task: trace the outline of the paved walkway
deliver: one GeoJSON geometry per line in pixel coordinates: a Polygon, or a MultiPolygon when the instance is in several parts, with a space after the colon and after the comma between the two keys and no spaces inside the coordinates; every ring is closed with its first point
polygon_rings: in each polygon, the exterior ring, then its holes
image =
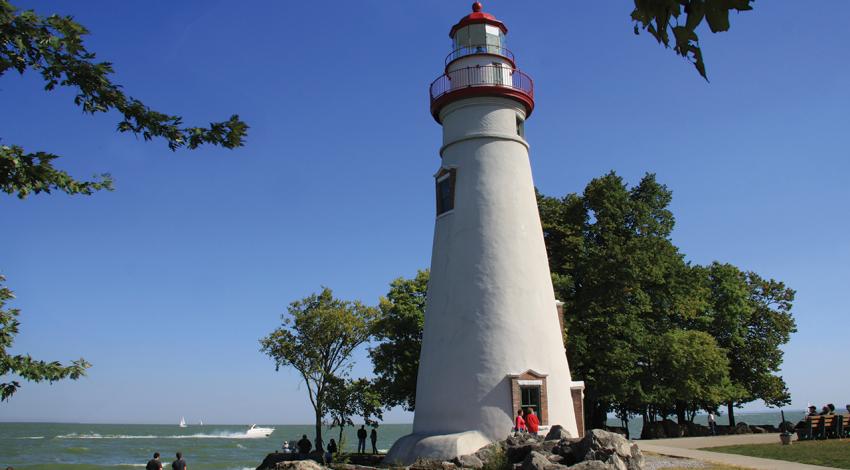
{"type": "Polygon", "coordinates": [[[682,438],[674,439],[641,440],[635,441],[642,451],[664,455],[691,459],[752,469],[765,470],[835,470],[831,467],[828,467],[776,460],[706,451],[696,449],[733,445],[777,443],[779,439],[778,434],[751,434],[745,435],[682,438]]]}

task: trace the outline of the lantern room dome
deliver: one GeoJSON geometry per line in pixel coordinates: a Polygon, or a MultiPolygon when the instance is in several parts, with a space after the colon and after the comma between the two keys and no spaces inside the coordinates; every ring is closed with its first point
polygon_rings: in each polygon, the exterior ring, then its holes
{"type": "Polygon", "coordinates": [[[507,34],[508,30],[506,26],[492,15],[482,11],[483,5],[479,2],[475,2],[472,6],[472,13],[462,18],[458,23],[454,25],[450,31],[449,36],[454,39],[458,30],[472,24],[487,24],[499,28],[503,34],[507,34]]]}

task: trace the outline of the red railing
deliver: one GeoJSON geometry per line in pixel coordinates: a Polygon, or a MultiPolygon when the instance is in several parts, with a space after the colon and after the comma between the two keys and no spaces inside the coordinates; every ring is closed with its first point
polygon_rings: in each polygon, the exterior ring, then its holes
{"type": "Polygon", "coordinates": [[[515,64],[513,53],[506,48],[494,45],[476,45],[474,46],[467,46],[461,47],[449,53],[445,60],[445,64],[447,65],[451,62],[462,57],[478,54],[487,54],[499,56],[506,58],[515,64]]]}
{"type": "Polygon", "coordinates": [[[430,86],[430,96],[432,104],[441,97],[451,92],[476,87],[502,87],[519,92],[533,101],[533,80],[524,73],[506,66],[491,65],[464,68],[451,71],[437,78],[430,86]]]}

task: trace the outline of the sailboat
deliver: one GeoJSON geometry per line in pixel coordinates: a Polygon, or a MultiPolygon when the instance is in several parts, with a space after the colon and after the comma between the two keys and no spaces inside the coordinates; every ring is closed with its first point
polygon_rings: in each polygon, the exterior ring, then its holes
{"type": "Polygon", "coordinates": [[[179,427],[184,428],[188,427],[187,426],[186,422],[184,418],[185,417],[181,417],[179,425],[179,427]]]}

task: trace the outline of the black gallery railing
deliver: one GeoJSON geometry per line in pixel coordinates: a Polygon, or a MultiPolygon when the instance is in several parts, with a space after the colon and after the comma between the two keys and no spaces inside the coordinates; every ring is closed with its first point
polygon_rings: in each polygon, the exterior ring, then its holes
{"type": "Polygon", "coordinates": [[[433,81],[430,87],[430,97],[432,102],[453,91],[474,87],[502,87],[518,91],[533,99],[533,80],[526,74],[518,70],[513,69],[507,66],[493,65],[485,65],[453,70],[439,77],[433,81]]]}
{"type": "Polygon", "coordinates": [[[449,53],[445,60],[445,64],[449,64],[451,62],[462,57],[477,54],[489,54],[504,57],[515,63],[513,53],[506,48],[494,45],[476,45],[474,46],[463,46],[449,53]]]}

